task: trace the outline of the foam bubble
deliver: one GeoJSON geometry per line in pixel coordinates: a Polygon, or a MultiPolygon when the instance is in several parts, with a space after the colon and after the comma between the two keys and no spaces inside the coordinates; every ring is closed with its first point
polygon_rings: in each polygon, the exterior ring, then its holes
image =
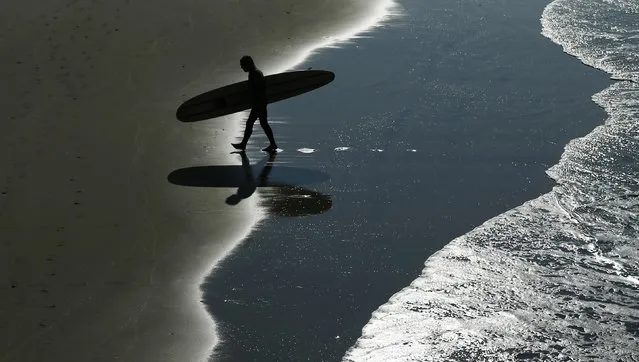
{"type": "Polygon", "coordinates": [[[316,152],[316,149],[308,148],[299,148],[301,149],[296,150],[301,153],[308,154],[316,152]]]}

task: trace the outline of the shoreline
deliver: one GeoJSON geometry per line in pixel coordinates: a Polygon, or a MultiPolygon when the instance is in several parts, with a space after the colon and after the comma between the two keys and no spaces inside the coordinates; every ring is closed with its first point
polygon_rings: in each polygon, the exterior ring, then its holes
{"type": "MultiPolygon", "coordinates": [[[[379,0],[371,16],[361,18],[355,25],[351,23],[337,31],[331,36],[319,41],[309,43],[306,47],[302,48],[288,60],[278,62],[277,65],[270,65],[265,68],[259,68],[266,74],[274,74],[292,70],[323,49],[337,47],[348,42],[359,34],[366,32],[383,25],[387,18],[398,16],[393,10],[397,8],[396,0],[379,0]]],[[[198,287],[198,296],[197,301],[200,307],[215,324],[214,311],[207,311],[205,306],[201,301],[204,297],[203,289],[207,279],[213,275],[221,262],[231,254],[258,228],[260,223],[269,217],[258,203],[259,195],[244,202],[253,202],[248,208],[252,222],[246,226],[243,236],[236,238],[234,243],[215,259],[208,268],[203,268],[198,278],[201,282],[198,287]]],[[[208,349],[210,357],[215,356],[215,351],[225,340],[218,334],[216,326],[216,343],[208,349]]],[[[234,133],[239,135],[245,124],[236,122],[238,126],[234,133]]],[[[254,135],[246,150],[251,151],[251,146],[257,137],[254,135]]],[[[246,119],[246,112],[241,112],[239,117],[246,119]]]]}

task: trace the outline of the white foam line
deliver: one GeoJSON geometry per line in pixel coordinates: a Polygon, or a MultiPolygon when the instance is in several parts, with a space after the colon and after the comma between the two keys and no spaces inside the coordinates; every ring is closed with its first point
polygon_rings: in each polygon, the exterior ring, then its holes
{"type": "Polygon", "coordinates": [[[380,26],[386,21],[392,17],[402,15],[394,0],[378,0],[377,4],[373,5],[369,16],[361,19],[359,22],[354,22],[350,27],[340,34],[335,36],[330,36],[320,41],[311,44],[306,48],[301,50],[299,55],[295,56],[284,62],[280,63],[274,72],[282,72],[292,68],[302,63],[308,58],[317,50],[323,48],[339,48],[339,45],[346,43],[350,40],[355,39],[363,33],[380,26]]]}
{"type": "MultiPolygon", "coordinates": [[[[256,198],[252,197],[245,201],[251,204],[249,209],[253,210],[249,216],[251,221],[247,227],[238,231],[235,241],[228,244],[225,249],[214,258],[208,265],[193,275],[198,282],[191,285],[198,285],[189,297],[192,310],[197,310],[203,325],[193,327],[201,332],[200,336],[209,335],[209,339],[203,338],[201,350],[196,352],[194,361],[208,361],[217,345],[223,342],[218,332],[217,326],[213,318],[206,310],[203,300],[203,291],[201,287],[203,283],[220,262],[228,256],[242,241],[246,239],[261,221],[266,218],[265,212],[260,209],[256,198]]],[[[293,68],[307,59],[319,49],[333,47],[345,43],[359,34],[381,26],[382,22],[387,20],[392,16],[401,15],[394,0],[379,0],[372,8],[370,14],[354,24],[342,33],[311,44],[289,59],[279,64],[273,72],[278,73],[293,68]]],[[[240,122],[232,122],[233,134],[239,132],[240,122]]],[[[214,128],[210,132],[211,137],[215,136],[214,128]]],[[[230,155],[227,160],[231,161],[230,155]]]]}
{"type": "MultiPolygon", "coordinates": [[[[315,153],[319,151],[319,149],[313,148],[303,147],[305,148],[300,148],[295,151],[297,151],[301,153],[308,154],[315,153]]],[[[355,150],[354,148],[350,147],[335,147],[332,151],[338,152],[342,152],[355,150]]],[[[381,152],[385,152],[385,150],[383,149],[376,149],[372,148],[374,149],[367,149],[369,150],[367,151],[380,153],[381,152]]],[[[419,151],[416,149],[406,149],[405,152],[413,153],[417,153],[419,151]]],[[[278,151],[283,151],[280,149],[278,149],[278,151]]]]}
{"type": "Polygon", "coordinates": [[[217,345],[223,341],[219,334],[217,325],[212,317],[207,310],[203,302],[204,296],[204,290],[202,286],[205,280],[218,265],[223,260],[232,253],[234,249],[244,241],[261,221],[266,217],[259,207],[255,197],[244,201],[250,204],[249,209],[254,211],[250,214],[251,219],[249,224],[243,229],[238,230],[237,234],[231,239],[236,241],[227,243],[222,251],[216,250],[216,258],[211,261],[211,264],[204,267],[195,274],[193,281],[190,285],[197,285],[197,289],[193,290],[189,298],[190,310],[198,310],[198,320],[202,322],[199,326],[193,326],[199,331],[199,335],[209,335],[210,339],[203,339],[201,346],[201,350],[197,352],[192,360],[199,361],[209,361],[213,352],[217,345]]]}

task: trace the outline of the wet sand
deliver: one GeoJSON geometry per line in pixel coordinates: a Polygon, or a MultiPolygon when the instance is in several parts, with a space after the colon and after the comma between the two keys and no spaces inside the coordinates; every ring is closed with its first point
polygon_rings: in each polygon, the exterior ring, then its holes
{"type": "MultiPolygon", "coordinates": [[[[373,311],[420,275],[425,260],[447,243],[493,217],[549,191],[553,184],[544,171],[557,162],[567,141],[585,135],[607,117],[591,100],[591,95],[609,85],[607,76],[563,54],[561,48],[542,36],[539,19],[547,1],[505,2],[429,1],[399,1],[407,16],[390,21],[389,25],[340,48],[321,51],[301,66],[336,71],[335,83],[309,95],[271,106],[268,111],[276,122],[276,135],[284,140],[272,171],[280,165],[318,170],[330,175],[330,182],[304,186],[332,201],[330,210],[295,218],[269,215],[249,237],[207,280],[203,299],[220,324],[220,332],[225,341],[217,351],[220,360],[339,361],[360,336],[373,311]]],[[[265,188],[259,194],[262,205],[277,201],[277,188],[265,188]]],[[[265,156],[248,152],[254,164],[265,156]]],[[[364,360],[366,356],[352,355],[352,360],[364,360]]]]}
{"type": "Polygon", "coordinates": [[[171,171],[188,166],[240,164],[228,155],[228,144],[238,133],[238,115],[195,125],[181,124],[174,119],[175,108],[187,98],[226,83],[245,78],[238,66],[239,56],[250,53],[266,72],[302,56],[309,44],[323,41],[352,25],[372,5],[367,1],[253,1],[212,3],[205,1],[147,3],[139,1],[59,1],[39,5],[11,2],[0,5],[0,108],[3,112],[0,130],[0,335],[1,342],[0,361],[189,361],[206,359],[216,341],[215,326],[199,301],[202,276],[209,273],[212,265],[242,239],[256,219],[254,200],[231,207],[224,202],[230,191],[180,187],[166,181],[171,171]]]}

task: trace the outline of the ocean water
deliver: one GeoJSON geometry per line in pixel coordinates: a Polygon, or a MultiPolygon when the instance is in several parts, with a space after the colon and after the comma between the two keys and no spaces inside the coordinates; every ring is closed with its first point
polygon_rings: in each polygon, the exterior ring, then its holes
{"type": "Polygon", "coordinates": [[[610,87],[593,96],[593,101],[605,109],[608,115],[604,125],[598,127],[585,137],[573,140],[567,145],[559,163],[549,168],[546,173],[557,183],[552,191],[494,218],[455,240],[427,260],[421,276],[377,309],[358,340],[343,358],[347,361],[383,360],[450,361],[639,361],[639,83],[639,0],[557,0],[546,7],[541,19],[542,33],[586,64],[607,71],[615,81],[610,87]]]}

